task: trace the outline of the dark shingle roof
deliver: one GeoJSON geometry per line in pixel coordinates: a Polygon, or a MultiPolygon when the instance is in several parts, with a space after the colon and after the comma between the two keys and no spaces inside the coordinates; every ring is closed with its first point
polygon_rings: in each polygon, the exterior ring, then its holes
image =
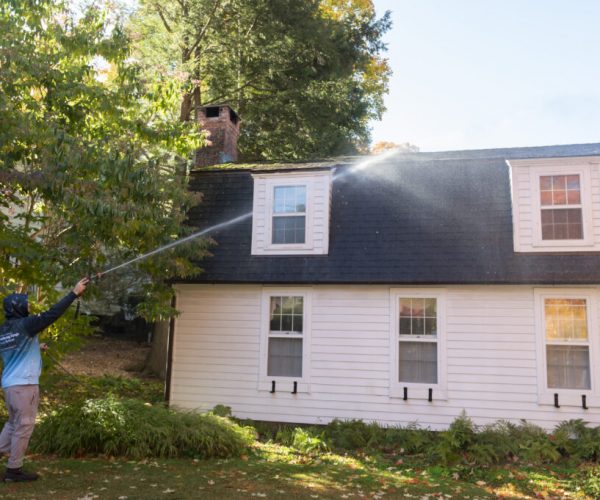
{"type": "MultiPolygon", "coordinates": [[[[514,254],[509,174],[505,159],[600,155],[600,144],[469,151],[399,154],[361,171],[348,171],[355,160],[330,163],[338,167],[332,190],[329,254],[324,256],[250,256],[252,221],[248,219],[211,234],[218,244],[213,249],[213,256],[200,263],[205,270],[194,282],[255,283],[376,283],[399,284],[518,283],[560,284],[600,282],[600,253],[554,255],[514,254]]],[[[232,171],[204,171],[193,174],[191,188],[204,194],[203,203],[191,210],[189,216],[190,223],[201,229],[251,211],[253,192],[252,171],[242,170],[232,171]]]]}

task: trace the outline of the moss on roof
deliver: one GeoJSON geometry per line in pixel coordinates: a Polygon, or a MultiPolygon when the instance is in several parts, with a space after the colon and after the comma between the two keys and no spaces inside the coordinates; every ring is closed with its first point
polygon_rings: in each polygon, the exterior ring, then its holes
{"type": "Polygon", "coordinates": [[[204,167],[195,167],[192,172],[222,171],[270,171],[293,170],[303,170],[328,169],[342,165],[348,165],[358,162],[367,157],[354,156],[352,157],[340,157],[310,161],[286,162],[271,162],[249,163],[226,163],[204,167]]]}

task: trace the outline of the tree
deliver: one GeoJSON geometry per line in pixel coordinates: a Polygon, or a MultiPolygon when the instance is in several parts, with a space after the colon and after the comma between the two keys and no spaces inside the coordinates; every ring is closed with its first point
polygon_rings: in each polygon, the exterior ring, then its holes
{"type": "MultiPolygon", "coordinates": [[[[101,10],[89,7],[78,21],[62,2],[53,0],[0,0],[0,219],[0,284],[5,291],[37,284],[39,301],[46,304],[55,299],[58,282],[68,286],[84,274],[106,268],[175,239],[187,232],[183,224],[186,211],[198,199],[187,191],[185,174],[192,152],[203,143],[196,124],[180,122],[171,112],[179,96],[179,86],[165,80],[141,81],[139,66],[131,62],[129,42],[122,29],[101,10]]],[[[163,317],[169,315],[168,298],[171,292],[164,284],[164,279],[174,275],[185,276],[199,271],[190,261],[204,255],[207,242],[181,247],[140,263],[134,274],[112,275],[105,288],[114,288],[117,281],[125,288],[136,287],[146,298],[140,309],[146,317],[163,317]]]]}
{"type": "Polygon", "coordinates": [[[403,143],[396,143],[388,141],[379,141],[372,146],[371,151],[370,149],[371,154],[378,154],[382,153],[386,151],[395,150],[407,153],[412,152],[419,152],[419,148],[412,144],[407,142],[403,143]]]}
{"type": "Polygon", "coordinates": [[[136,48],[136,55],[149,72],[179,79],[181,86],[180,121],[197,120],[196,112],[201,105],[228,102],[240,113],[243,123],[239,144],[241,156],[245,160],[306,158],[354,152],[365,148],[369,141],[368,120],[381,116],[390,71],[386,61],[380,56],[385,47],[380,38],[390,27],[389,12],[378,20],[370,0],[181,0],[166,2],[142,0],[140,10],[132,18],[130,29],[136,48]]]}

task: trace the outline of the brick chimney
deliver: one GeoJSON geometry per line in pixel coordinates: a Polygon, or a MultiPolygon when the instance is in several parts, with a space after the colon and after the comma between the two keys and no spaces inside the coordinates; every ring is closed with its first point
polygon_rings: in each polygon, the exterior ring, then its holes
{"type": "Polygon", "coordinates": [[[237,161],[237,142],[239,133],[240,119],[236,112],[228,104],[221,104],[201,107],[199,111],[199,120],[203,130],[208,131],[208,145],[199,149],[196,153],[196,158],[195,165],[198,167],[205,167],[217,164],[232,162],[237,161]]]}

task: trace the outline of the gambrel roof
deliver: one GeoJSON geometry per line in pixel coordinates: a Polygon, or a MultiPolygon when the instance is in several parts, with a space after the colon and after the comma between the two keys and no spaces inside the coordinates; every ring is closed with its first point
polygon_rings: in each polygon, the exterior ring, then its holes
{"type": "Polygon", "coordinates": [[[251,256],[252,221],[251,217],[211,234],[217,245],[212,248],[213,255],[201,262],[204,272],[193,281],[207,283],[264,283],[311,284],[315,283],[392,284],[600,284],[600,253],[546,254],[518,254],[514,252],[509,169],[505,160],[515,159],[590,156],[600,155],[600,144],[575,145],[485,150],[397,154],[365,169],[352,171],[361,158],[345,158],[319,162],[239,165],[231,164],[193,171],[190,189],[204,193],[203,202],[189,212],[189,224],[201,229],[253,211],[253,173],[330,169],[335,171],[332,191],[328,256],[251,256]]]}

